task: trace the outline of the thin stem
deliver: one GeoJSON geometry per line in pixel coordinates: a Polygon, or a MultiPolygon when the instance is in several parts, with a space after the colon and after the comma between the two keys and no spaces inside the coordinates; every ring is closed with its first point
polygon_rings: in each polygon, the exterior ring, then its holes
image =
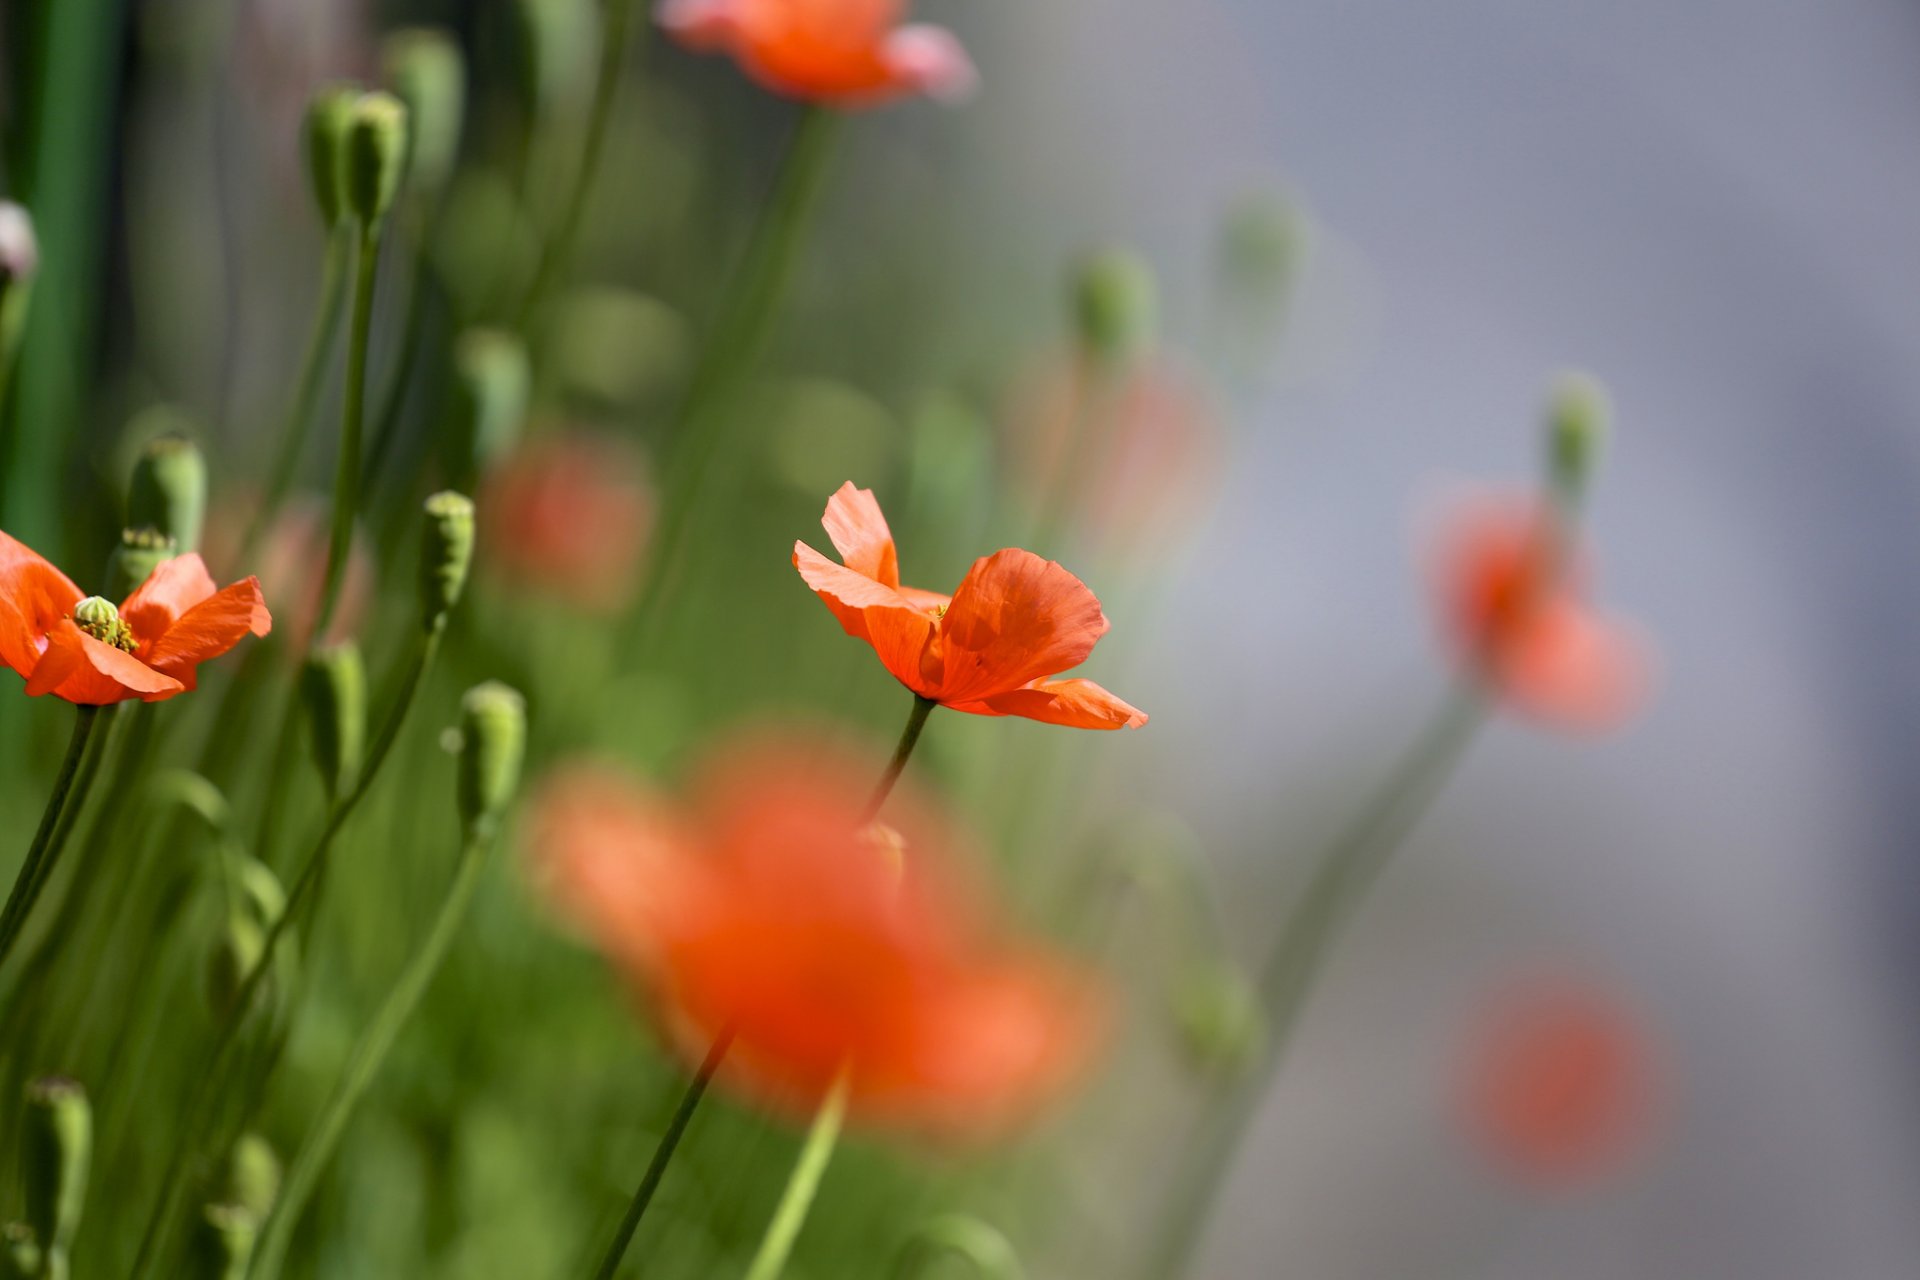
{"type": "Polygon", "coordinates": [[[249,1275],[269,1280],[278,1275],[292,1231],[354,1110],[431,983],[465,917],[479,882],[491,836],[491,827],[465,832],[453,883],[429,933],[400,976],[354,1050],[341,1077],[292,1164],[263,1229],[249,1275]]]}
{"type": "Polygon", "coordinates": [[[779,1280],[794,1243],[808,1215],[837,1142],[845,1116],[849,1091],[849,1074],[844,1068],[832,1085],[815,1116],[786,1187],[752,1263],[745,1274],[745,1280],[779,1280]]]}
{"type": "Polygon", "coordinates": [[[629,41],[634,0],[605,0],[597,77],[579,162],[563,207],[560,223],[545,244],[536,273],[518,312],[518,327],[524,328],[569,263],[599,169],[629,41]]]}
{"type": "Polygon", "coordinates": [[[1261,1098],[1284,1058],[1319,970],[1339,932],[1457,769],[1489,712],[1485,696],[1470,679],[1458,681],[1383,782],[1316,860],[1310,879],[1290,913],[1261,977],[1260,992],[1270,1034],[1264,1065],[1251,1084],[1227,1096],[1208,1118],[1203,1139],[1194,1145],[1175,1187],[1175,1203],[1152,1250],[1146,1275],[1158,1280],[1174,1280],[1183,1273],[1208,1219],[1208,1212],[1261,1098]]]}
{"type": "Polygon", "coordinates": [[[77,810],[85,799],[84,789],[75,786],[90,737],[101,708],[83,705],[77,707],[73,732],[38,829],[0,916],[0,966],[5,963],[60,852],[60,840],[55,839],[56,831],[64,833],[61,816],[69,804],[77,810]]]}
{"type": "Polygon", "coordinates": [[[910,714],[889,764],[869,802],[866,820],[870,821],[878,815],[902,774],[932,712],[940,703],[915,693],[910,714]]]}
{"type": "Polygon", "coordinates": [[[690,1123],[709,1084],[721,1065],[732,1043],[733,1033],[726,1029],[717,1037],[681,1096],[614,1237],[594,1274],[597,1280],[612,1280],[690,1123]]]}
{"type": "Polygon", "coordinates": [[[358,505],[365,410],[365,389],[367,361],[381,232],[377,223],[363,226],[357,242],[353,297],[343,401],[342,429],[337,466],[328,557],[321,600],[313,629],[315,638],[325,640],[337,604],[351,550],[352,532],[358,505]]]}
{"type": "Polygon", "coordinates": [[[1012,1244],[1002,1232],[984,1221],[962,1214],[949,1214],[930,1220],[911,1236],[897,1256],[891,1274],[894,1280],[913,1280],[931,1273],[942,1258],[950,1257],[964,1261],[974,1273],[988,1280],[1021,1280],[1025,1274],[1012,1244]]]}

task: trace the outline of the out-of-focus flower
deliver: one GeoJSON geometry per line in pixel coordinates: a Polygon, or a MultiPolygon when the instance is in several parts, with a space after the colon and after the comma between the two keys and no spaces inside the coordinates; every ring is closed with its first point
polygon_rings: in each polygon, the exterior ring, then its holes
{"type": "Polygon", "coordinates": [[[1650,662],[1640,641],[1626,626],[1595,613],[1584,598],[1585,566],[1565,522],[1551,506],[1529,495],[1477,496],[1452,513],[1441,533],[1432,572],[1439,611],[1446,636],[1462,658],[1502,700],[1523,713],[1562,728],[1597,731],[1617,726],[1643,702],[1650,662]]]}
{"type": "Polygon", "coordinates": [[[1589,1184],[1615,1173],[1643,1151],[1653,1132],[1660,1094],[1653,1042],[1637,1014],[1606,987],[1557,977],[1501,991],[1476,1024],[1466,1059],[1462,1098],[1470,1134],[1500,1166],[1534,1187],[1553,1189],[1589,1184]]]}
{"type": "Polygon", "coordinates": [[[1224,438],[1217,413],[1196,378],[1173,358],[1148,352],[1121,368],[1105,367],[1085,351],[1071,349],[1048,361],[1017,388],[1004,419],[1007,482],[1020,486],[1035,504],[1064,503],[1063,518],[1103,547],[1135,556],[1171,546],[1204,510],[1221,468],[1224,438]]]}
{"type": "Polygon", "coordinates": [[[483,561],[523,589],[552,595],[577,608],[594,613],[617,613],[631,598],[656,508],[644,462],[636,450],[619,440],[582,433],[568,433],[531,440],[503,464],[485,484],[479,505],[486,551],[483,561]]]}
{"type": "Polygon", "coordinates": [[[0,289],[10,282],[30,280],[38,270],[39,250],[32,220],[26,209],[11,201],[0,201],[0,289]]]}
{"type": "Polygon", "coordinates": [[[868,823],[869,764],[813,740],[789,738],[737,749],[708,767],[688,806],[672,804],[607,767],[573,766],[550,778],[535,808],[533,846],[563,906],[646,996],[678,1051],[694,1062],[728,1029],[735,1036],[720,1080],[789,1116],[804,1117],[845,1070],[852,1113],[863,1122],[958,1138],[999,1129],[1069,1082],[1088,1059],[1103,1020],[1098,987],[1083,973],[1037,944],[1011,936],[986,900],[959,876],[950,832],[910,796],[896,797],[886,829],[868,823]]]}
{"type": "Polygon", "coordinates": [[[1014,715],[1077,728],[1114,729],[1144,726],[1148,716],[1089,680],[1050,678],[1083,662],[1110,625],[1092,591],[1063,567],[1024,550],[1007,548],[976,561],[951,597],[901,585],[895,543],[874,494],[847,482],[830,498],[822,522],[845,564],[838,564],[798,541],[792,558],[803,579],[838,618],[847,634],[871,643],[886,669],[916,694],[956,710],[983,715],[1014,715]]]}
{"type": "MultiPolygon", "coordinates": [[[[282,632],[298,650],[312,643],[337,644],[355,635],[369,608],[375,588],[375,567],[365,536],[356,528],[339,603],[325,637],[312,636],[318,613],[328,550],[330,510],[326,501],[310,494],[295,497],[276,515],[261,544],[258,556],[258,575],[267,594],[276,602],[282,632]]],[[[207,524],[207,558],[216,565],[233,565],[251,512],[244,503],[216,506],[207,524]]]]}
{"type": "Polygon", "coordinates": [[[135,698],[153,703],[196,688],[197,665],[227,652],[247,635],[265,636],[273,623],[254,577],[218,591],[199,555],[190,554],[165,561],[118,608],[100,597],[87,597],[58,569],[14,538],[0,532],[0,660],[26,679],[28,696],[53,695],[79,705],[104,705],[135,698]]]}
{"type": "Polygon", "coordinates": [[[975,68],[954,35],[944,29],[918,24],[900,25],[906,6],[903,0],[664,0],[658,11],[660,24],[690,49],[730,53],[750,77],[773,92],[839,106],[862,106],[919,93],[948,101],[966,97],[978,83],[975,68]]]}

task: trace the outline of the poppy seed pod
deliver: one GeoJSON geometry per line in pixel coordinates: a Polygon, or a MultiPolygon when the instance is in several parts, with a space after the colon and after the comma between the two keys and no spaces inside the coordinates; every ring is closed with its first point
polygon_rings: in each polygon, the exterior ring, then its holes
{"type": "Polygon", "coordinates": [[[244,1280],[255,1248],[260,1219],[245,1207],[233,1204],[213,1204],[205,1206],[195,1227],[191,1248],[192,1253],[191,1274],[211,1280],[244,1280]]]}
{"type": "Polygon", "coordinates": [[[41,1252],[31,1229],[25,1223],[15,1221],[0,1227],[0,1280],[31,1280],[42,1275],[41,1252]]]}
{"type": "Polygon", "coordinates": [[[526,738],[525,701],[517,691],[499,682],[487,682],[470,689],[462,700],[462,746],[458,779],[458,802],[462,820],[470,830],[492,824],[512,799],[518,785],[526,738]]]}
{"type": "Polygon", "coordinates": [[[367,678],[359,647],[349,641],[316,649],[307,659],[302,678],[302,693],[306,702],[313,735],[314,754],[330,799],[336,801],[356,784],[364,758],[367,721],[367,678]]]}
{"type": "Polygon", "coordinates": [[[350,212],[366,229],[376,227],[393,206],[407,161],[409,124],[406,107],[399,99],[383,91],[364,94],[354,102],[346,142],[346,163],[343,175],[346,201],[350,212]]]}
{"type": "Polygon", "coordinates": [[[1606,393],[1598,381],[1582,373],[1563,374],[1552,389],[1548,409],[1548,429],[1549,473],[1554,490],[1564,498],[1577,498],[1583,492],[1604,442],[1610,414],[1606,393]]]}
{"type": "Polygon", "coordinates": [[[348,215],[344,175],[346,165],[347,139],[360,91],[351,85],[337,84],[322,88],[310,101],[303,123],[304,144],[313,194],[323,223],[328,229],[337,225],[348,215]]]}
{"type": "Polygon", "coordinates": [[[58,1077],[38,1079],[26,1086],[27,1117],[22,1137],[23,1177],[27,1221],[42,1250],[42,1276],[64,1280],[67,1273],[66,1258],[77,1231],[86,1194],[92,1145],[92,1116],[86,1093],[76,1081],[58,1077]]]}
{"type": "Polygon", "coordinates": [[[247,1132],[240,1135],[229,1154],[225,1183],[224,1203],[244,1211],[258,1221],[264,1221],[277,1199],[282,1180],[282,1165],[271,1145],[257,1133],[247,1132]]]}
{"type": "Polygon", "coordinates": [[[424,527],[422,543],[420,589],[424,626],[430,631],[438,630],[463,594],[470,570],[475,540],[475,508],[471,499],[457,492],[445,491],[430,496],[423,505],[424,527]]]}
{"type": "Polygon", "coordinates": [[[123,529],[120,540],[108,559],[107,576],[109,594],[125,599],[150,577],[160,564],[174,557],[177,551],[173,540],[151,527],[123,529]]]}
{"type": "Polygon", "coordinates": [[[526,413],[531,387],[530,361],[525,346],[515,335],[501,330],[480,328],[464,331],[456,341],[453,351],[455,427],[451,437],[459,454],[452,474],[467,482],[487,472],[517,443],[526,413]]]}
{"type": "Polygon", "coordinates": [[[135,527],[149,527],[172,539],[179,553],[198,551],[204,523],[208,493],[208,476],[205,458],[199,447],[183,435],[169,433],[153,439],[142,448],[133,470],[128,499],[128,525],[135,527]]]}
{"type": "Polygon", "coordinates": [[[439,191],[452,173],[458,152],[466,102],[466,66],[458,44],[446,31],[428,28],[408,28],[391,33],[383,44],[383,58],[387,81],[407,109],[410,123],[410,154],[407,168],[410,180],[428,191],[439,191]]]}
{"type": "Polygon", "coordinates": [[[31,217],[23,206],[9,201],[0,201],[0,295],[4,294],[7,286],[15,282],[28,282],[36,274],[39,258],[37,239],[31,217]]]}
{"type": "Polygon", "coordinates": [[[1106,362],[1124,363],[1152,346],[1157,323],[1157,292],[1152,272],[1144,260],[1134,253],[1118,248],[1092,254],[1079,265],[1073,284],[1075,318],[1081,343],[1089,353],[1106,362]]]}

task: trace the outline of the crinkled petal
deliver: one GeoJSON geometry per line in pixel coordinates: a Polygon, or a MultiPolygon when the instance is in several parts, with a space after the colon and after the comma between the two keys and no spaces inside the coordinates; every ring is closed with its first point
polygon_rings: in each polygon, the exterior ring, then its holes
{"type": "Polygon", "coordinates": [[[1503,697],[1522,712],[1561,728],[1597,732],[1618,726],[1642,704],[1650,679],[1650,658],[1643,643],[1626,627],[1595,615],[1568,597],[1538,605],[1524,626],[1514,629],[1489,662],[1489,676],[1503,697]]]}
{"type": "Polygon", "coordinates": [[[927,678],[937,683],[939,701],[954,703],[983,701],[1069,669],[1084,661],[1109,625],[1093,592],[1069,571],[1028,551],[1008,547],[976,562],[957,590],[939,629],[936,653],[929,653],[927,678]]]}
{"type": "Polygon", "coordinates": [[[823,525],[846,567],[887,587],[897,589],[900,585],[896,546],[885,518],[872,491],[856,488],[849,480],[829,499],[823,518],[823,525]]]}
{"type": "Polygon", "coordinates": [[[976,703],[955,705],[953,709],[978,714],[1017,716],[1068,727],[1103,730],[1141,727],[1148,722],[1147,715],[1092,681],[1076,678],[1056,681],[1038,680],[1025,688],[994,696],[976,703]]]}
{"type": "Polygon", "coordinates": [[[65,575],[38,554],[5,533],[0,533],[0,660],[23,677],[31,675],[46,646],[48,633],[59,621],[69,616],[83,594],[65,575]]]}
{"type": "Polygon", "coordinates": [[[179,680],[188,690],[196,687],[196,665],[226,653],[248,635],[264,636],[271,631],[271,617],[265,605],[258,580],[251,577],[213,594],[182,615],[143,655],[148,665],[179,680]]]}
{"type": "Polygon", "coordinates": [[[871,643],[886,669],[917,692],[922,692],[920,671],[922,654],[933,631],[933,621],[901,593],[833,561],[802,543],[796,543],[792,560],[804,580],[831,609],[847,634],[871,643]]]}
{"type": "Polygon", "coordinates": [[[158,702],[184,691],[182,682],[151,668],[132,655],[87,635],[69,620],[60,622],[48,635],[48,647],[29,677],[26,691],[30,697],[51,694],[79,705],[107,705],[135,697],[158,702]]]}
{"type": "Polygon", "coordinates": [[[159,640],[178,619],[215,594],[217,587],[200,556],[190,553],[162,561],[120,608],[121,615],[144,646],[159,640]]]}

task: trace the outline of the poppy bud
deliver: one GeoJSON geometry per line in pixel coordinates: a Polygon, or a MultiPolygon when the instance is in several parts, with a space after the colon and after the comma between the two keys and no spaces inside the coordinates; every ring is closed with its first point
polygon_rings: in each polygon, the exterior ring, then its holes
{"type": "Polygon", "coordinates": [[[1300,211],[1294,204],[1276,193],[1261,191],[1242,197],[1226,214],[1221,228],[1218,259],[1224,286],[1250,309],[1264,312],[1283,304],[1291,290],[1306,246],[1307,227],[1300,211]]]}
{"type": "Polygon", "coordinates": [[[527,408],[531,383],[529,358],[524,344],[512,333],[491,329],[471,329],[459,335],[454,348],[454,410],[457,418],[452,438],[459,453],[452,472],[460,482],[469,482],[487,471],[517,443],[527,408]]]}
{"type": "Polygon", "coordinates": [[[180,554],[198,551],[207,504],[208,479],[205,459],[199,447],[183,435],[168,433],[152,439],[142,449],[134,467],[128,501],[128,524],[135,527],[150,527],[171,538],[180,554]]]}
{"type": "Polygon", "coordinates": [[[130,628],[121,617],[116,606],[105,598],[94,596],[83,599],[74,606],[72,618],[78,628],[103,643],[131,653],[137,646],[130,628]]]}
{"type": "Polygon", "coordinates": [[[207,960],[203,976],[204,992],[210,1010],[218,1020],[230,1017],[249,976],[259,962],[265,947],[265,931],[260,924],[248,916],[236,915],[229,919],[207,960]]]}
{"type": "Polygon", "coordinates": [[[464,495],[448,490],[430,496],[423,505],[424,527],[422,547],[420,589],[424,623],[429,631],[437,630],[463,594],[471,564],[475,538],[475,513],[473,501],[464,495]]]}
{"type": "Polygon", "coordinates": [[[510,802],[518,785],[526,734],[524,698],[515,690],[499,682],[487,682],[470,689],[462,700],[461,751],[458,780],[458,799],[461,818],[470,830],[491,824],[510,802]]]}
{"type": "Polygon", "coordinates": [[[229,1156],[225,1181],[224,1202],[250,1215],[257,1221],[264,1221],[275,1203],[281,1186],[282,1166],[271,1145],[258,1133],[244,1132],[236,1140],[229,1156]]]}
{"type": "Polygon", "coordinates": [[[1242,973],[1227,964],[1212,964],[1191,975],[1177,995],[1175,1013],[1184,1048],[1193,1064],[1203,1071],[1237,1075],[1254,1065],[1265,1041],[1265,1021],[1255,989],[1242,973]]]}
{"type": "Polygon", "coordinates": [[[0,1280],[31,1280],[42,1275],[41,1253],[32,1231],[25,1223],[15,1221],[0,1227],[0,1280]]]}
{"type": "Polygon", "coordinates": [[[585,0],[515,0],[514,13],[519,33],[522,85],[529,114],[538,115],[587,80],[597,40],[594,7],[585,0]]]}
{"type": "Polygon", "coordinates": [[[196,1225],[191,1245],[192,1257],[188,1273],[200,1280],[245,1280],[256,1242],[260,1219],[245,1207],[232,1204],[212,1204],[204,1208],[196,1225]]]}
{"type": "Polygon", "coordinates": [[[1110,249],[1093,254],[1081,263],[1074,282],[1074,308],[1080,339],[1085,349],[1100,360],[1116,363],[1125,362],[1152,345],[1156,324],[1156,285],[1150,269],[1142,258],[1126,250],[1110,249]]]}
{"type": "Polygon", "coordinates": [[[338,225],[348,213],[344,175],[346,165],[347,139],[360,91],[349,85],[331,85],[320,90],[309,103],[303,125],[304,140],[310,181],[323,224],[329,228],[338,225]]]}
{"type": "Polygon", "coordinates": [[[380,91],[361,95],[353,105],[346,146],[346,163],[343,173],[345,198],[349,211],[368,230],[377,225],[392,207],[407,160],[409,125],[406,107],[397,97],[380,91]]]}
{"type": "Polygon", "coordinates": [[[151,527],[123,529],[119,543],[109,557],[107,572],[108,591],[111,595],[124,599],[148,579],[160,564],[174,557],[176,550],[173,540],[151,527]]]}
{"type": "Polygon", "coordinates": [[[66,1280],[68,1254],[77,1231],[85,1199],[92,1145],[92,1115],[84,1089],[74,1080],[45,1077],[26,1086],[27,1116],[22,1138],[23,1178],[27,1221],[42,1250],[42,1274],[52,1280],[66,1280]]]}
{"type": "Polygon", "coordinates": [[[1548,459],[1549,475],[1554,491],[1564,498],[1575,499],[1582,494],[1605,439],[1610,414],[1605,389],[1594,379],[1586,374],[1572,373],[1561,376],[1551,393],[1548,410],[1548,459]]]}
{"type": "Polygon", "coordinates": [[[322,775],[330,801],[336,801],[356,784],[364,757],[367,715],[367,682],[364,664],[358,646],[349,641],[318,648],[308,657],[301,682],[312,729],[315,758],[322,775]]]}
{"type": "Polygon", "coordinates": [[[441,189],[453,170],[459,146],[466,96],[466,68],[459,46],[447,32],[427,27],[396,30],[383,43],[383,60],[389,85],[406,107],[412,128],[408,172],[412,181],[430,192],[441,189]]]}
{"type": "Polygon", "coordinates": [[[0,199],[0,296],[4,296],[7,287],[13,283],[30,281],[36,273],[39,259],[38,245],[31,216],[22,205],[0,199]]]}

